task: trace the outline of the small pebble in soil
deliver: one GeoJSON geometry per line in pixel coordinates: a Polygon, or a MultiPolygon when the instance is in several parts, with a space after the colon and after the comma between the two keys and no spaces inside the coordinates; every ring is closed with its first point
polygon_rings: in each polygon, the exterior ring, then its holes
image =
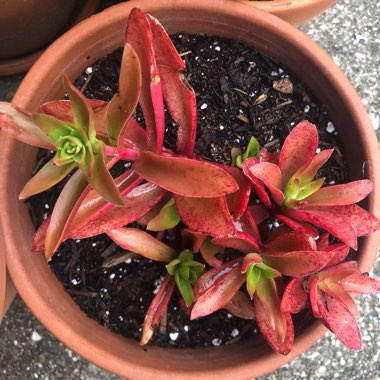
{"type": "Polygon", "coordinates": [[[178,339],[179,333],[177,332],[172,332],[174,333],[169,333],[169,336],[172,341],[176,341],[178,339]]]}
{"type": "Polygon", "coordinates": [[[335,131],[335,127],[333,123],[330,120],[327,124],[327,125],[326,129],[328,133],[333,133],[335,131]]]}
{"type": "Polygon", "coordinates": [[[235,328],[235,330],[234,328],[231,332],[231,336],[233,337],[237,337],[239,334],[239,330],[235,328]]]}
{"type": "Polygon", "coordinates": [[[222,342],[222,339],[218,338],[214,338],[212,341],[213,346],[220,346],[222,342]]]}
{"type": "Polygon", "coordinates": [[[33,331],[33,332],[31,337],[32,341],[37,342],[41,341],[43,339],[41,335],[36,331],[33,331]]]}

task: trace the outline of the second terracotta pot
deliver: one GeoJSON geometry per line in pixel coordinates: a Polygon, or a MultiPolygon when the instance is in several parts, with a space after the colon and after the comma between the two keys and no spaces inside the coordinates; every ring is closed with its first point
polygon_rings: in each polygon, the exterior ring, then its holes
{"type": "Polygon", "coordinates": [[[331,6],[336,3],[336,0],[282,0],[262,1],[240,0],[233,0],[231,1],[253,6],[277,16],[294,25],[297,25],[309,20],[318,15],[331,6]]]}
{"type": "MultiPolygon", "coordinates": [[[[82,23],[62,37],[48,49],[28,74],[14,98],[15,105],[34,113],[43,102],[63,97],[62,78],[65,73],[73,80],[88,66],[101,57],[122,46],[125,26],[130,11],[136,4],[144,10],[159,19],[169,32],[206,33],[235,39],[253,46],[291,69],[319,100],[325,104],[338,132],[347,139],[341,143],[348,162],[350,180],[361,179],[363,163],[366,163],[366,177],[374,180],[375,190],[366,202],[367,209],[378,215],[380,204],[379,162],[377,141],[366,112],[354,90],[344,75],[326,53],[301,32],[277,18],[247,5],[236,6],[232,1],[215,0],[208,2],[201,0],[127,2],[111,8],[82,23]]],[[[31,310],[56,337],[83,357],[99,366],[128,379],[195,379],[199,380],[226,379],[248,379],[265,374],[288,362],[306,350],[322,336],[325,330],[318,322],[314,322],[297,334],[293,350],[288,356],[282,356],[273,352],[265,341],[260,336],[231,345],[214,348],[188,349],[164,349],[156,347],[141,348],[136,341],[116,335],[87,317],[72,300],[50,269],[42,255],[34,255],[30,253],[31,238],[34,231],[26,205],[17,199],[17,195],[32,173],[37,150],[7,137],[2,139],[0,175],[0,199],[6,200],[0,210],[0,249],[7,251],[7,264],[20,294],[31,310]],[[19,170],[14,170],[15,159],[19,170]]],[[[358,259],[362,270],[368,271],[374,262],[378,243],[379,234],[361,239],[358,259]]]]}

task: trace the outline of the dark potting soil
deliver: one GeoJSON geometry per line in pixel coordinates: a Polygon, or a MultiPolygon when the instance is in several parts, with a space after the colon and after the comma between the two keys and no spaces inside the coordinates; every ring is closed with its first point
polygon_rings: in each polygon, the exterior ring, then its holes
{"type": "MultiPolygon", "coordinates": [[[[307,119],[318,126],[321,149],[336,148],[333,157],[321,172],[321,176],[325,176],[327,184],[346,182],[343,160],[338,147],[335,129],[324,109],[287,69],[245,45],[221,38],[178,34],[172,37],[187,66],[187,77],[197,95],[198,123],[196,153],[209,160],[231,164],[231,148],[237,148],[244,151],[251,136],[255,136],[261,145],[273,151],[279,150],[286,136],[299,121],[307,119]]],[[[123,251],[104,234],[90,239],[65,241],[50,263],[52,269],[75,301],[86,314],[112,330],[129,337],[140,339],[145,314],[165,273],[164,265],[123,251]]],[[[229,344],[258,333],[254,322],[236,318],[224,310],[192,322],[178,304],[179,297],[176,293],[169,305],[167,314],[161,323],[150,343],[162,346],[191,347],[229,344]]],[[[121,49],[100,60],[86,70],[76,83],[87,97],[109,101],[117,89],[121,55],[121,49]]],[[[50,212],[62,188],[63,182],[52,189],[30,199],[32,220],[37,227],[50,212]]],[[[173,121],[167,117],[165,146],[174,148],[176,135],[173,121]]],[[[311,314],[307,311],[297,316],[297,331],[312,320],[311,314]]],[[[52,156],[51,152],[39,151],[38,168],[52,156]]],[[[136,116],[141,123],[141,111],[136,116]]]]}

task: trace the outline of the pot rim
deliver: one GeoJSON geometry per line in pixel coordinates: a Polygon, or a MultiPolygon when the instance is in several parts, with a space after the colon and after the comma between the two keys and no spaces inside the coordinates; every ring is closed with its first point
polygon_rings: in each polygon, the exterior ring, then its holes
{"type": "MultiPolygon", "coordinates": [[[[83,33],[96,31],[101,24],[124,18],[134,6],[138,6],[144,10],[148,8],[152,14],[162,7],[168,12],[174,8],[191,12],[195,8],[210,14],[216,7],[220,12],[230,14],[260,26],[286,38],[290,38],[297,49],[311,56],[313,61],[322,67],[325,75],[341,93],[342,97],[352,111],[352,116],[357,125],[361,127],[361,135],[369,144],[366,150],[366,157],[371,159],[369,166],[370,178],[374,181],[375,189],[369,200],[369,210],[373,213],[379,215],[380,203],[380,175],[380,161],[375,133],[372,128],[368,128],[370,122],[367,114],[358,96],[352,86],[342,72],[322,49],[301,32],[280,19],[247,5],[236,8],[232,1],[215,0],[206,4],[203,0],[164,0],[148,4],[134,1],[114,6],[82,22],[58,39],[41,57],[25,78],[15,96],[14,103],[19,106],[26,104],[30,92],[38,91],[41,81],[49,77],[48,72],[59,60],[64,51],[68,51],[80,40],[83,33]]],[[[128,338],[118,337],[88,318],[81,312],[76,311],[77,321],[67,320],[65,316],[55,315],[53,310],[49,309],[47,298],[51,296],[40,282],[28,277],[28,268],[24,266],[22,259],[8,249],[6,249],[10,273],[21,296],[38,319],[56,336],[66,345],[87,359],[108,370],[123,376],[138,374],[140,379],[157,378],[175,379],[179,376],[186,378],[186,374],[179,369],[168,366],[169,373],[161,368],[147,368],[139,363],[123,362],[116,352],[108,352],[102,347],[96,333],[85,336],[80,334],[81,328],[78,324],[85,320],[91,328],[116,344],[120,344],[128,338]],[[65,336],[60,335],[63,329],[68,330],[65,336]]],[[[211,368],[207,371],[201,371],[194,367],[189,377],[202,379],[216,379],[221,376],[225,378],[236,378],[236,373],[242,374],[240,378],[249,378],[254,373],[258,376],[268,372],[288,362],[305,351],[321,337],[326,330],[319,322],[315,322],[300,334],[291,353],[285,357],[272,352],[265,357],[266,369],[257,373],[257,361],[238,363],[225,369],[211,368]]],[[[380,234],[376,233],[364,239],[362,250],[366,255],[358,260],[362,271],[368,271],[374,262],[380,234]]],[[[8,223],[11,219],[11,210],[5,205],[4,209],[0,210],[3,221],[1,225],[1,246],[11,248],[9,237],[15,227],[8,223]]],[[[6,158],[11,159],[12,146],[18,143],[8,137],[2,136],[2,143],[6,148],[1,154],[2,159],[6,158]]],[[[7,191],[0,185],[0,199],[6,199],[7,191]]],[[[4,178],[6,170],[3,164],[0,168],[0,179],[4,178]]],[[[191,355],[191,350],[180,350],[182,356],[191,355]]],[[[201,349],[206,355],[212,355],[211,349],[201,349]]],[[[159,349],[151,347],[150,352],[157,354],[159,349]]],[[[63,74],[68,67],[62,67],[63,74]]],[[[63,289],[59,293],[64,293],[63,289]]],[[[62,288],[54,284],[58,288],[62,288]]]]}

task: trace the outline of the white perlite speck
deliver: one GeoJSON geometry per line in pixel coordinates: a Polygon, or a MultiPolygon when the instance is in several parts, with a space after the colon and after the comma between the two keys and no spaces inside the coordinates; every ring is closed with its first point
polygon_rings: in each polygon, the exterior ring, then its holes
{"type": "Polygon", "coordinates": [[[239,330],[235,328],[235,330],[234,328],[231,332],[231,336],[233,337],[237,337],[239,334],[239,330]]]}
{"type": "Polygon", "coordinates": [[[187,333],[189,330],[189,326],[185,325],[184,328],[184,329],[187,333]]]}
{"type": "Polygon", "coordinates": [[[318,368],[318,372],[321,373],[321,374],[326,372],[327,368],[325,366],[321,366],[318,368]]]}
{"type": "Polygon", "coordinates": [[[91,74],[93,72],[93,68],[92,67],[88,67],[85,69],[85,73],[87,74],[91,74]]]}
{"type": "Polygon", "coordinates": [[[170,333],[169,336],[172,341],[178,340],[177,339],[179,335],[179,333],[177,332],[172,332],[174,333],[170,333]]]}
{"type": "Polygon", "coordinates": [[[327,125],[326,129],[328,133],[333,133],[335,131],[335,127],[333,123],[331,121],[327,123],[327,125]]]}
{"type": "Polygon", "coordinates": [[[307,104],[304,108],[304,112],[307,113],[310,111],[310,106],[308,105],[307,104]]]}
{"type": "Polygon", "coordinates": [[[219,51],[217,52],[221,51],[221,50],[220,46],[215,46],[214,50],[215,48],[215,51],[219,51]]]}
{"type": "Polygon", "coordinates": [[[33,332],[31,337],[32,341],[37,342],[41,341],[43,339],[41,335],[36,331],[33,331],[33,332]]]}
{"type": "Polygon", "coordinates": [[[215,338],[212,340],[212,344],[215,346],[220,346],[220,345],[222,342],[223,341],[219,338],[215,338]]]}
{"type": "Polygon", "coordinates": [[[200,108],[202,110],[206,109],[208,106],[206,103],[203,103],[200,108]]]}

